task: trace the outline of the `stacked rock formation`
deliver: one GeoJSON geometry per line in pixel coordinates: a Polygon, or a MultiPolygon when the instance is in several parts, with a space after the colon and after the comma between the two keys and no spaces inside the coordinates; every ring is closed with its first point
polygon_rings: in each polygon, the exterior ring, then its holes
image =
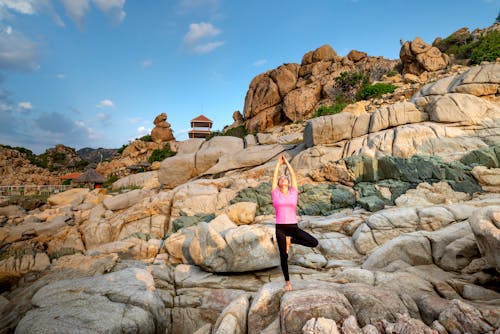
{"type": "Polygon", "coordinates": [[[167,117],[166,113],[162,113],[157,115],[153,122],[155,126],[151,132],[151,137],[154,142],[158,143],[171,141],[175,139],[172,132],[170,123],[167,122],[167,117]]]}

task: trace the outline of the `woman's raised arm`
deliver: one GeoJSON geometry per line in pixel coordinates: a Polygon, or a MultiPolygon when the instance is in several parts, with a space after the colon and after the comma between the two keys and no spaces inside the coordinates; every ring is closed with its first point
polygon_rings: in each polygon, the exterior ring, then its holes
{"type": "Polygon", "coordinates": [[[291,185],[294,189],[298,190],[298,188],[296,176],[294,171],[289,162],[283,157],[283,159],[290,173],[291,179],[291,185]]]}
{"type": "Polygon", "coordinates": [[[273,176],[272,182],[272,186],[271,187],[273,191],[277,186],[278,184],[278,176],[280,164],[282,163],[283,158],[284,157],[280,156],[277,161],[273,176]]]}

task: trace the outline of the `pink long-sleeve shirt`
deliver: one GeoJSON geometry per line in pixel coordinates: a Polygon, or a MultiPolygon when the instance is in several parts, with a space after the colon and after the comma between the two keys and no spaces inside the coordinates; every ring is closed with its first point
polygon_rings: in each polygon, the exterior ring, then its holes
{"type": "Polygon", "coordinates": [[[297,224],[296,210],[298,199],[298,190],[290,186],[288,193],[286,195],[281,192],[277,186],[271,193],[272,199],[276,214],[276,224],[297,224]]]}

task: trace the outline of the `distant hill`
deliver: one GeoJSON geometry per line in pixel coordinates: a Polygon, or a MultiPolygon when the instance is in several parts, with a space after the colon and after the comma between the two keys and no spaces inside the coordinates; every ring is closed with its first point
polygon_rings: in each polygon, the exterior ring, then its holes
{"type": "Polygon", "coordinates": [[[116,153],[118,149],[111,149],[99,148],[95,149],[86,147],[76,151],[76,152],[80,158],[87,161],[91,163],[98,163],[102,161],[111,160],[116,153]]]}

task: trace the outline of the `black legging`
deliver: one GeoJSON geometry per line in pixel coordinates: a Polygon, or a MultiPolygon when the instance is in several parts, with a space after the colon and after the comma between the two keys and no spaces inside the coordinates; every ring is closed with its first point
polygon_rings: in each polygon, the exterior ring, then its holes
{"type": "Polygon", "coordinates": [[[318,244],[318,240],[314,237],[308,233],[300,229],[297,224],[275,224],[276,228],[276,236],[280,257],[281,266],[285,281],[289,281],[289,275],[287,259],[288,259],[288,255],[286,252],[286,236],[292,237],[291,242],[295,244],[298,244],[309,247],[316,247],[318,244]]]}

